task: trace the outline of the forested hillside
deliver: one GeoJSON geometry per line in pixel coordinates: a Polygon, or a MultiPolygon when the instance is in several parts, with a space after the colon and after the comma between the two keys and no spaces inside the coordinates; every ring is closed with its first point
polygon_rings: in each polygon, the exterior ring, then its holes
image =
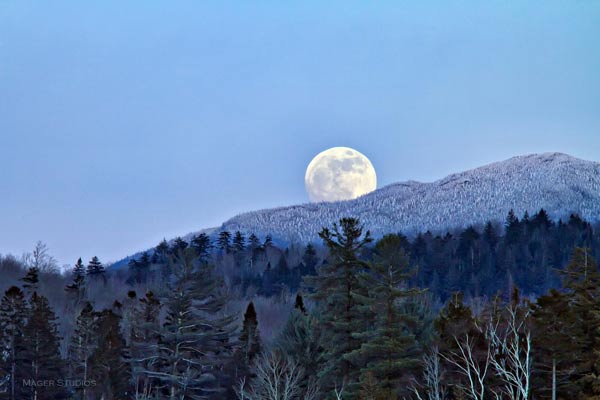
{"type": "Polygon", "coordinates": [[[277,240],[285,242],[305,242],[318,240],[318,234],[323,226],[343,217],[351,216],[359,219],[368,226],[375,237],[398,231],[412,234],[430,229],[441,230],[459,228],[502,219],[511,208],[521,216],[525,211],[534,212],[543,207],[554,220],[573,213],[592,221],[600,220],[600,163],[583,160],[561,153],[545,153],[520,156],[451,175],[430,183],[411,181],[392,184],[353,200],[327,203],[314,203],[249,212],[230,219],[223,224],[222,229],[262,235],[271,234],[277,240]]]}
{"type": "Polygon", "coordinates": [[[358,219],[344,218],[321,229],[318,241],[279,248],[270,237],[222,230],[214,240],[206,234],[162,243],[131,261],[126,269],[106,269],[99,258],[76,262],[69,274],[60,274],[43,243],[26,257],[3,256],[0,260],[0,289],[4,294],[0,303],[0,399],[278,399],[590,399],[600,396],[600,343],[595,332],[600,326],[600,274],[594,258],[600,253],[599,229],[575,214],[555,221],[542,209],[530,215],[510,212],[502,224],[492,222],[451,232],[432,230],[408,236],[392,231],[376,239],[358,219]]]}

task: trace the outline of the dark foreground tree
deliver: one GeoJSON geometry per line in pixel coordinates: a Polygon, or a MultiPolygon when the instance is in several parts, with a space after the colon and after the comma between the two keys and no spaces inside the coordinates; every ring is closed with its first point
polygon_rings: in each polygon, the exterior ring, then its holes
{"type": "Polygon", "coordinates": [[[173,260],[173,270],[176,275],[176,280],[171,289],[171,293],[165,303],[167,313],[165,322],[159,333],[156,348],[156,355],[151,357],[149,370],[145,371],[149,377],[154,378],[159,382],[159,391],[169,399],[199,399],[214,396],[219,397],[232,382],[227,382],[224,375],[224,366],[229,363],[231,358],[229,340],[233,331],[231,317],[222,315],[227,299],[222,290],[222,282],[216,279],[209,266],[198,261],[195,249],[187,248],[179,252],[173,260]]]}
{"type": "Polygon", "coordinates": [[[362,297],[367,296],[367,290],[362,283],[361,276],[368,268],[367,264],[359,258],[360,252],[371,240],[368,230],[363,236],[363,228],[357,219],[345,218],[333,225],[332,231],[325,227],[319,234],[329,250],[331,263],[320,267],[317,276],[307,278],[307,282],[314,290],[312,297],[317,301],[324,326],[326,342],[324,346],[323,363],[319,375],[320,386],[327,392],[331,392],[345,384],[345,399],[353,399],[357,396],[359,385],[360,365],[353,362],[348,355],[360,348],[361,340],[354,334],[364,331],[366,320],[364,312],[360,307],[362,297]]]}
{"type": "Polygon", "coordinates": [[[247,307],[244,317],[241,335],[240,336],[234,358],[234,362],[237,370],[236,373],[236,381],[243,379],[250,379],[252,376],[251,370],[256,358],[261,351],[262,346],[259,333],[257,316],[254,305],[251,301],[247,307]]]}
{"type": "Polygon", "coordinates": [[[377,242],[375,249],[375,255],[370,274],[365,276],[365,283],[369,289],[368,296],[362,298],[361,309],[366,316],[371,312],[375,315],[374,324],[360,334],[359,338],[363,341],[361,347],[350,354],[350,358],[361,366],[361,378],[364,396],[368,396],[392,400],[400,397],[400,390],[407,387],[411,379],[411,371],[414,371],[418,363],[419,347],[414,334],[417,322],[415,316],[409,314],[400,307],[401,303],[418,295],[420,291],[406,287],[410,276],[409,261],[402,247],[402,243],[398,235],[387,235],[377,242]],[[372,383],[376,389],[371,389],[372,383]]]}
{"type": "Polygon", "coordinates": [[[25,376],[25,371],[21,362],[22,358],[24,329],[26,321],[27,310],[27,306],[23,292],[18,287],[14,286],[8,289],[5,293],[0,304],[0,375],[2,378],[0,384],[0,393],[5,394],[7,399],[14,400],[21,398],[26,395],[25,390],[21,383],[25,376]]]}
{"type": "Polygon", "coordinates": [[[91,387],[89,392],[93,398],[111,400],[132,399],[131,374],[129,363],[128,351],[125,341],[122,336],[120,329],[121,317],[112,310],[104,310],[97,315],[97,320],[95,328],[97,333],[97,345],[89,360],[90,368],[90,375],[97,383],[95,386],[91,387]]]}
{"type": "Polygon", "coordinates": [[[19,362],[24,370],[24,379],[18,383],[24,386],[25,399],[44,400],[67,399],[68,394],[64,386],[59,385],[59,381],[65,378],[63,361],[60,355],[60,340],[57,329],[56,316],[50,307],[46,298],[34,292],[30,301],[29,317],[23,331],[23,346],[19,362]],[[39,386],[36,382],[49,382],[48,386],[43,385],[39,386]]]}
{"type": "Polygon", "coordinates": [[[72,273],[72,282],[65,286],[65,290],[75,299],[75,304],[76,306],[82,301],[85,296],[85,268],[81,258],[79,258],[73,268],[72,273]]]}
{"type": "Polygon", "coordinates": [[[96,315],[91,304],[88,301],[83,307],[77,319],[74,331],[71,337],[68,349],[67,359],[69,370],[69,379],[76,381],[81,381],[82,385],[76,385],[73,389],[75,399],[79,399],[83,400],[87,399],[88,387],[87,382],[91,380],[92,372],[90,365],[90,359],[96,347],[96,337],[97,333],[96,326],[96,315]]]}

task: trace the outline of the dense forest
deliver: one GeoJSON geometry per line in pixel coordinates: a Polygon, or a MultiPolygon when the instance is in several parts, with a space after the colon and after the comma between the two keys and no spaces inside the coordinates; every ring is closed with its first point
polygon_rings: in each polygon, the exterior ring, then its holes
{"type": "Polygon", "coordinates": [[[287,400],[332,399],[359,400],[400,399],[600,399],[600,273],[594,258],[600,253],[599,229],[576,215],[554,222],[543,209],[532,216],[509,213],[504,224],[492,223],[451,232],[424,232],[411,237],[395,232],[374,239],[358,219],[344,218],[320,231],[321,243],[277,245],[268,236],[222,231],[212,236],[201,234],[187,240],[163,241],[153,249],[130,259],[127,268],[106,267],[97,256],[85,263],[79,258],[70,271],[60,271],[43,243],[21,258],[0,256],[0,390],[0,399],[258,399],[287,400]]]}

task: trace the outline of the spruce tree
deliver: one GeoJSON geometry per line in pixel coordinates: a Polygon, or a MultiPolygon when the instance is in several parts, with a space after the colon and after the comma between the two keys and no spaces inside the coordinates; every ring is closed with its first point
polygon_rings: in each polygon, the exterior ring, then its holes
{"type": "Polygon", "coordinates": [[[261,245],[259,238],[253,233],[251,233],[248,239],[248,244],[249,248],[253,251],[258,248],[262,246],[261,245]]]}
{"type": "Polygon", "coordinates": [[[204,233],[202,233],[194,237],[191,241],[191,247],[195,249],[198,258],[201,263],[208,263],[208,258],[210,253],[211,245],[210,239],[208,235],[204,233]]]}
{"type": "Polygon", "coordinates": [[[290,286],[291,271],[290,271],[285,255],[281,255],[277,264],[275,268],[272,272],[273,272],[273,280],[283,286],[284,284],[290,286]]]}
{"type": "Polygon", "coordinates": [[[190,244],[180,237],[177,237],[173,242],[172,247],[171,245],[170,253],[175,255],[179,253],[180,251],[184,251],[189,245],[190,244]]]}
{"type": "Polygon", "coordinates": [[[86,271],[87,275],[93,277],[104,276],[105,271],[106,272],[104,267],[97,256],[94,256],[90,261],[87,266],[87,270],[86,271]]]}
{"type": "Polygon", "coordinates": [[[233,251],[237,253],[242,253],[245,249],[245,239],[243,235],[240,231],[236,231],[234,235],[233,242],[233,251]]]}
{"type": "Polygon", "coordinates": [[[138,261],[134,257],[129,261],[128,265],[129,269],[129,275],[128,283],[134,282],[137,283],[146,283],[148,278],[149,271],[151,264],[151,259],[148,252],[143,252],[138,261]]]}
{"type": "Polygon", "coordinates": [[[41,400],[68,399],[68,394],[66,389],[58,384],[59,380],[64,380],[64,366],[60,354],[60,337],[58,336],[57,319],[46,298],[34,292],[30,301],[29,318],[23,330],[23,344],[21,358],[21,363],[24,373],[24,380],[39,382],[43,381],[52,382],[47,386],[30,385],[26,389],[26,398],[41,400]]]}
{"type": "Polygon", "coordinates": [[[418,365],[419,348],[415,338],[415,318],[399,307],[400,303],[416,296],[420,291],[406,287],[410,276],[409,261],[403,249],[398,235],[387,235],[376,243],[374,261],[371,266],[371,274],[364,276],[365,284],[369,289],[368,295],[360,298],[363,315],[374,314],[374,324],[358,336],[363,342],[360,348],[353,351],[348,357],[361,366],[361,379],[363,386],[368,383],[377,382],[377,396],[392,400],[400,397],[399,389],[409,383],[410,371],[418,365]]]}
{"type": "Polygon", "coordinates": [[[238,341],[238,347],[235,354],[234,359],[237,369],[237,380],[244,379],[248,380],[252,377],[251,370],[257,355],[259,355],[262,347],[259,330],[257,316],[253,302],[250,302],[247,307],[243,321],[242,331],[238,341]]]}
{"type": "Polygon", "coordinates": [[[267,235],[265,238],[263,245],[264,248],[268,248],[272,246],[273,246],[273,239],[271,234],[267,234],[267,235]]]}
{"type": "Polygon", "coordinates": [[[360,297],[366,295],[366,289],[363,285],[360,277],[369,266],[359,258],[359,254],[367,244],[372,242],[368,230],[363,236],[363,228],[358,220],[353,218],[344,218],[334,224],[332,230],[325,228],[319,233],[329,251],[331,263],[320,267],[317,276],[305,278],[314,291],[312,298],[317,301],[324,325],[324,337],[328,338],[324,346],[325,351],[323,355],[324,363],[319,374],[320,386],[330,393],[339,385],[346,384],[347,398],[352,400],[356,397],[359,387],[360,366],[353,363],[349,357],[352,352],[360,348],[362,342],[354,335],[364,331],[365,316],[360,307],[360,297]]]}
{"type": "Polygon", "coordinates": [[[284,354],[295,360],[304,372],[304,376],[301,380],[301,398],[310,389],[314,390],[318,384],[317,379],[324,349],[321,334],[321,322],[316,315],[308,314],[302,310],[304,306],[301,296],[297,298],[296,305],[292,311],[277,340],[277,344],[284,354]]]}
{"type": "Polygon", "coordinates": [[[78,304],[85,296],[85,268],[80,257],[73,268],[72,273],[72,282],[65,287],[66,291],[74,295],[76,300],[75,303],[78,304]]]}
{"type": "Polygon", "coordinates": [[[140,259],[139,264],[140,262],[141,267],[146,269],[150,266],[151,262],[149,253],[146,251],[144,251],[141,256],[140,259]]]}
{"type": "Polygon", "coordinates": [[[563,286],[567,288],[570,308],[574,314],[574,320],[569,333],[577,345],[573,352],[576,358],[574,364],[575,370],[572,379],[578,393],[586,398],[600,398],[600,359],[598,355],[600,351],[600,300],[600,272],[595,261],[591,256],[588,248],[576,248],[568,265],[562,273],[563,277],[563,286]]]}
{"type": "MultiPolygon", "coordinates": [[[[479,357],[481,348],[486,346],[484,344],[485,339],[478,327],[478,322],[469,307],[463,303],[463,294],[458,292],[452,294],[451,298],[442,310],[440,310],[438,317],[434,323],[437,338],[436,339],[440,352],[444,354],[449,354],[452,352],[459,352],[457,340],[462,340],[468,335],[475,347],[474,351],[475,357],[479,357]]],[[[455,366],[447,362],[443,362],[442,365],[446,371],[447,381],[456,384],[464,381],[464,375],[455,366]]],[[[450,390],[451,398],[464,398],[462,392],[457,385],[453,385],[450,390]]]]}
{"type": "Polygon", "coordinates": [[[34,266],[28,268],[27,271],[26,276],[20,279],[23,283],[23,287],[27,293],[31,294],[39,290],[39,268],[34,266]]]}
{"type": "Polygon", "coordinates": [[[2,383],[0,383],[0,393],[5,393],[8,400],[15,400],[23,398],[25,395],[22,381],[25,377],[25,371],[22,367],[23,337],[28,310],[24,294],[18,287],[12,285],[4,294],[0,303],[0,376],[2,376],[2,383]]]}
{"type": "Polygon", "coordinates": [[[573,330],[572,327],[579,323],[569,304],[568,296],[553,288],[549,293],[538,298],[533,308],[533,338],[534,368],[536,372],[533,377],[533,387],[534,396],[541,398],[576,398],[576,390],[570,383],[573,367],[576,363],[576,350],[578,341],[571,336],[573,330]]]}
{"type": "Polygon", "coordinates": [[[303,266],[302,275],[316,275],[316,267],[318,263],[319,259],[318,259],[316,251],[313,245],[309,243],[305,248],[304,253],[302,257],[302,264],[303,266]]]}
{"type": "Polygon", "coordinates": [[[74,331],[70,339],[67,356],[68,366],[70,370],[69,378],[73,380],[80,380],[83,384],[74,387],[75,395],[75,399],[86,400],[88,397],[87,393],[89,390],[86,383],[91,381],[92,371],[90,364],[90,359],[96,347],[96,315],[91,304],[86,302],[81,311],[77,319],[74,331]]]}
{"type": "Polygon", "coordinates": [[[521,237],[522,230],[521,224],[513,209],[511,209],[507,217],[505,224],[505,230],[506,228],[505,236],[506,244],[510,246],[511,245],[517,245],[521,237]]]}
{"type": "Polygon", "coordinates": [[[227,231],[223,231],[219,233],[217,241],[217,245],[218,249],[227,254],[231,253],[231,233],[227,231]]]}
{"type": "Polygon", "coordinates": [[[300,312],[305,315],[307,314],[307,311],[304,304],[304,300],[302,296],[298,293],[296,296],[295,300],[294,309],[298,310],[300,312]]]}
{"type": "Polygon", "coordinates": [[[127,347],[120,330],[121,317],[112,310],[108,309],[98,313],[95,326],[97,339],[97,345],[89,360],[91,376],[98,384],[90,389],[89,392],[94,398],[101,399],[105,399],[124,400],[132,398],[131,377],[131,371],[129,365],[129,356],[127,347]]]}
{"type": "Polygon", "coordinates": [[[219,396],[231,382],[225,382],[223,367],[230,359],[230,347],[229,340],[234,329],[231,324],[234,318],[222,315],[228,299],[224,294],[222,281],[216,278],[210,266],[198,263],[194,249],[187,249],[178,254],[173,260],[173,270],[175,274],[175,281],[171,288],[169,296],[165,303],[166,311],[166,320],[159,334],[156,356],[153,361],[157,371],[149,371],[149,375],[159,380],[165,395],[171,398],[204,398],[212,395],[219,396]]]}
{"type": "Polygon", "coordinates": [[[158,342],[160,335],[160,322],[159,317],[161,306],[160,300],[155,296],[153,292],[148,292],[144,298],[139,299],[139,304],[134,310],[131,332],[131,344],[132,374],[135,390],[135,398],[151,398],[155,395],[159,381],[151,375],[157,372],[154,363],[159,353],[158,348],[158,342]]]}
{"type": "Polygon", "coordinates": [[[156,263],[163,263],[167,262],[167,259],[170,253],[170,249],[168,243],[164,238],[159,244],[155,247],[153,255],[153,262],[156,263]]]}

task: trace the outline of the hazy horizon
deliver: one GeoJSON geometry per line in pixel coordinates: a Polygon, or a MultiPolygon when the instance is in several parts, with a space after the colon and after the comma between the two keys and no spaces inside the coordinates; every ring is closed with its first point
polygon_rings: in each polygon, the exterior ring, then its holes
{"type": "Polygon", "coordinates": [[[318,152],[334,146],[351,146],[369,157],[377,171],[378,187],[404,180],[432,181],[453,173],[520,155],[556,151],[600,162],[600,53],[598,49],[600,3],[552,2],[520,4],[464,2],[459,5],[442,2],[367,5],[357,2],[283,4],[269,1],[254,5],[234,2],[158,4],[107,2],[102,4],[58,2],[49,4],[9,1],[0,4],[0,139],[2,175],[0,254],[29,252],[38,240],[44,241],[60,264],[72,264],[80,256],[86,261],[96,254],[103,261],[113,261],[156,244],[163,239],[218,225],[240,212],[307,202],[303,180],[306,166],[318,152]]]}

